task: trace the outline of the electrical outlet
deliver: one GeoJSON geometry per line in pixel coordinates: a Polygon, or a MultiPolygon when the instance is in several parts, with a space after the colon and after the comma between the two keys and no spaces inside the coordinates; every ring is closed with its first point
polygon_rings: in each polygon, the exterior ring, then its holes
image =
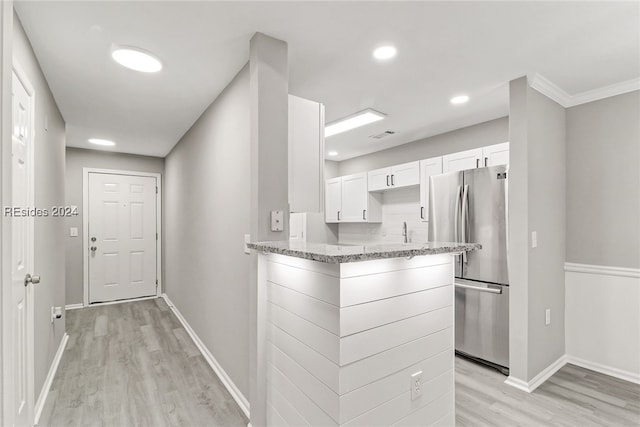
{"type": "Polygon", "coordinates": [[[415,400],[416,399],[422,395],[422,371],[419,371],[411,375],[411,400],[415,400]]]}
{"type": "Polygon", "coordinates": [[[284,218],[283,211],[279,210],[273,210],[275,211],[271,211],[271,231],[275,232],[279,232],[284,230],[284,218]]]}
{"type": "Polygon", "coordinates": [[[534,230],[531,234],[531,244],[532,248],[536,248],[538,244],[537,239],[537,232],[535,231],[534,230]]]}
{"type": "Polygon", "coordinates": [[[551,317],[550,308],[547,308],[545,311],[545,325],[549,325],[551,322],[551,317]]]}

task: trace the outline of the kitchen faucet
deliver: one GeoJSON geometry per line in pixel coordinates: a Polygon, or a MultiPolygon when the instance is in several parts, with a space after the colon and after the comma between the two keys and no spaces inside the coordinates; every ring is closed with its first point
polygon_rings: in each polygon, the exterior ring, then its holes
{"type": "Polygon", "coordinates": [[[404,243],[408,243],[407,222],[406,224],[406,220],[403,224],[402,234],[404,238],[404,243]]]}

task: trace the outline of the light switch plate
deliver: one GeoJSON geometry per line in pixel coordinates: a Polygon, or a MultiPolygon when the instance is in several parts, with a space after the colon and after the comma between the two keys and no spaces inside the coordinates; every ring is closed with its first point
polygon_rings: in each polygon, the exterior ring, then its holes
{"type": "Polygon", "coordinates": [[[251,253],[251,249],[246,245],[251,241],[250,236],[250,234],[245,234],[244,237],[244,252],[245,254],[249,254],[251,253]]]}
{"type": "Polygon", "coordinates": [[[273,210],[275,211],[271,211],[271,231],[275,232],[279,232],[284,230],[284,218],[283,211],[281,210],[273,210]]]}
{"type": "Polygon", "coordinates": [[[76,227],[70,227],[69,236],[72,237],[78,237],[78,228],[76,227]]]}

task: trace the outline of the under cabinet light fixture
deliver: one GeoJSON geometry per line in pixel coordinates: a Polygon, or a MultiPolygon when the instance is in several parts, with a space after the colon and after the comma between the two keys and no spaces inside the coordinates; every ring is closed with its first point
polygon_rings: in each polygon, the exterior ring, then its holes
{"type": "Polygon", "coordinates": [[[333,122],[326,126],[325,127],[325,137],[329,137],[344,132],[381,120],[385,118],[384,114],[371,109],[367,109],[347,117],[333,122]]]}

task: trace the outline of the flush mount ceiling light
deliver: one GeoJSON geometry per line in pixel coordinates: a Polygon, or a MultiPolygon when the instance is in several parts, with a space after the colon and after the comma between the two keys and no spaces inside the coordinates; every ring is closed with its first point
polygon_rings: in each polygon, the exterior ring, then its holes
{"type": "Polygon", "coordinates": [[[371,109],[367,109],[345,118],[336,121],[330,124],[325,127],[325,137],[329,137],[344,132],[381,120],[385,118],[384,114],[371,109]]]}
{"type": "Polygon", "coordinates": [[[452,98],[451,98],[450,102],[453,104],[463,104],[469,101],[469,96],[465,95],[459,95],[461,96],[456,96],[452,98]]]}
{"type": "Polygon", "coordinates": [[[88,139],[88,142],[92,144],[104,146],[114,146],[116,145],[115,142],[108,140],[95,138],[92,138],[88,139]]]}
{"type": "Polygon", "coordinates": [[[151,53],[138,48],[126,46],[116,47],[112,52],[112,58],[121,65],[125,67],[139,72],[152,73],[160,71],[162,68],[162,63],[151,53]]]}
{"type": "Polygon", "coordinates": [[[336,151],[329,151],[328,153],[328,157],[329,156],[333,157],[338,155],[338,152],[336,151]]]}
{"type": "Polygon", "coordinates": [[[373,55],[376,59],[381,60],[385,60],[393,58],[396,54],[397,53],[397,49],[393,46],[388,45],[386,46],[382,46],[377,48],[373,51],[373,55]]]}

